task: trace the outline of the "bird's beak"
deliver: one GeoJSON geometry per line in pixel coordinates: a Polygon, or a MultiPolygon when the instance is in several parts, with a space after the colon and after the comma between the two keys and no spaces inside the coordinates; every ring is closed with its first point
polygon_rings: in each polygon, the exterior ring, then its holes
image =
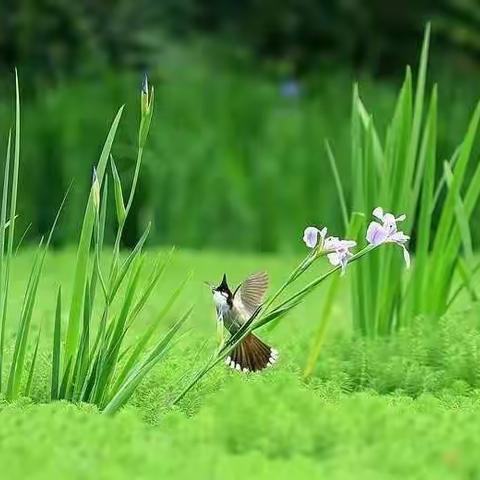
{"type": "Polygon", "coordinates": [[[214,289],[213,285],[207,281],[202,282],[213,291],[214,289]]]}

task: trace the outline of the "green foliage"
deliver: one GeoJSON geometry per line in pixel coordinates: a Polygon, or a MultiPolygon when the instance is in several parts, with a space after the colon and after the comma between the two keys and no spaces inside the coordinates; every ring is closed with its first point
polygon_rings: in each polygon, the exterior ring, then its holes
{"type": "MultiPolygon", "coordinates": [[[[36,405],[25,398],[13,404],[0,403],[0,460],[9,478],[49,478],[57,476],[86,475],[101,470],[104,478],[156,478],[163,473],[171,478],[215,478],[220,464],[223,478],[238,478],[238,472],[250,471],[259,478],[311,478],[322,474],[340,480],[354,478],[406,478],[413,470],[426,479],[475,477],[478,473],[477,451],[480,446],[477,433],[480,410],[478,369],[471,369],[478,361],[480,338],[477,307],[443,319],[436,331],[428,320],[402,331],[393,339],[352,339],[340,332],[329,342],[310,382],[300,382],[297,371],[309,339],[308,320],[299,323],[304,329],[289,342],[291,328],[276,332],[282,356],[278,367],[260,375],[243,376],[225,369],[210,377],[176,408],[166,408],[172,392],[164,384],[192,363],[202,338],[193,336],[184,339],[184,349],[154,371],[133,396],[131,405],[113,418],[104,418],[93,405],[74,406],[59,402],[49,405],[36,405]],[[73,461],[80,453],[82,462],[73,461]]],[[[184,255],[205,273],[216,257],[184,255]]],[[[278,274],[278,261],[265,259],[278,274]]],[[[207,315],[211,305],[207,303],[200,317],[207,315]]],[[[260,260],[243,257],[244,262],[260,260]]],[[[205,331],[214,329],[199,325],[205,331]]]]}
{"type": "Polygon", "coordinates": [[[281,74],[313,70],[320,64],[346,64],[364,68],[374,73],[391,74],[411,58],[416,49],[416,38],[425,22],[433,19],[442,39],[438,46],[438,58],[450,50],[455,61],[460,55],[473,61],[480,50],[478,31],[480,10],[476,0],[426,0],[420,1],[404,0],[404,9],[385,9],[377,2],[350,1],[346,4],[335,0],[309,0],[276,2],[272,0],[246,0],[240,3],[230,0],[213,1],[197,0],[141,0],[135,3],[125,0],[117,0],[114,5],[95,2],[77,4],[64,0],[57,0],[53,6],[48,0],[4,2],[0,5],[0,31],[5,32],[0,38],[1,66],[7,69],[19,64],[28,68],[26,74],[33,86],[42,87],[46,79],[62,79],[67,75],[88,74],[106,66],[136,69],[157,63],[167,42],[191,40],[198,43],[200,37],[208,37],[210,42],[218,44],[216,55],[228,44],[262,60],[281,74]]]}
{"type": "MultiPolygon", "coordinates": [[[[415,260],[411,271],[404,275],[402,265],[403,261],[396,248],[384,248],[355,269],[352,287],[354,330],[364,336],[388,335],[411,322],[420,314],[432,314],[438,317],[447,311],[453,295],[453,273],[458,269],[462,274],[465,286],[471,286],[474,267],[470,222],[480,194],[480,167],[474,164],[473,148],[480,116],[480,103],[475,110],[463,140],[442,171],[437,175],[437,87],[433,87],[428,109],[424,114],[427,62],[431,27],[427,27],[421,57],[415,95],[409,68],[399,94],[393,116],[383,142],[376,128],[372,116],[367,112],[355,86],[353,96],[352,131],[352,170],[354,179],[352,201],[352,209],[364,215],[362,228],[358,229],[357,243],[361,246],[366,244],[365,233],[371,211],[378,206],[395,215],[406,214],[408,220],[399,226],[401,230],[414,235],[410,248],[415,250],[415,260]],[[434,223],[434,215],[438,216],[438,222],[434,223]],[[463,250],[465,261],[460,257],[463,250]],[[467,177],[467,171],[473,172],[467,177]]],[[[337,180],[340,197],[344,204],[342,187],[337,180]]],[[[307,369],[311,371],[314,360],[312,356],[307,369]]],[[[318,353],[318,340],[311,348],[318,353]]],[[[329,151],[334,167],[335,161],[329,151]]]]}
{"type": "MultiPolygon", "coordinates": [[[[135,197],[124,232],[123,246],[133,247],[152,219],[150,242],[196,248],[210,247],[235,250],[282,251],[304,248],[297,235],[305,225],[319,222],[338,235],[344,228],[324,141],[328,138],[342,180],[348,205],[352,195],[353,177],[350,173],[349,130],[351,74],[344,71],[321,71],[304,80],[302,97],[295,99],[281,97],[278,82],[250,70],[237,70],[213,60],[207,61],[198,50],[166,49],[160,69],[152,72],[156,87],[155,95],[161,106],[156,113],[159,119],[151,125],[135,197]]],[[[67,188],[73,182],[66,209],[53,240],[56,246],[77,242],[83,216],[85,199],[89,194],[91,172],[104,140],[104,127],[119,104],[127,103],[112,152],[124,194],[134,178],[138,120],[138,77],[121,73],[101,76],[93,81],[77,80],[52,88],[45,88],[36,98],[28,97],[23,103],[23,133],[28,142],[23,142],[20,180],[18,229],[22,231],[32,222],[27,240],[35,241],[48,229],[67,188]]],[[[476,96],[478,77],[457,75],[455,79],[440,77],[441,91],[438,108],[437,141],[438,159],[449,158],[462,136],[476,96]]],[[[362,88],[362,102],[370,106],[380,138],[384,139],[384,132],[397,91],[388,83],[362,76],[358,80],[362,88]]],[[[105,243],[114,242],[117,222],[115,212],[108,210],[105,226],[105,243]]],[[[0,128],[9,129],[11,98],[0,103],[0,128]]],[[[479,244],[480,216],[474,215],[471,226],[474,248],[479,244]]],[[[118,192],[111,183],[110,196],[118,192]]]]}
{"type": "Polygon", "coordinates": [[[19,179],[20,157],[20,96],[17,72],[15,72],[15,129],[13,161],[13,168],[10,179],[11,149],[11,131],[8,136],[7,150],[4,173],[0,226],[0,386],[0,392],[5,391],[5,395],[8,400],[16,399],[22,394],[29,395],[37,357],[39,341],[39,337],[37,337],[35,349],[33,353],[28,371],[28,377],[25,384],[24,380],[27,369],[26,359],[27,349],[30,339],[30,328],[37,295],[38,286],[42,273],[45,257],[58,219],[59,211],[45,243],[41,240],[31,267],[15,335],[15,344],[10,364],[8,370],[8,379],[5,386],[3,380],[6,352],[5,341],[7,324],[9,317],[8,307],[11,302],[10,283],[12,259],[14,255],[15,225],[17,214],[17,199],[19,179]],[[10,207],[10,219],[6,222],[6,214],[8,206],[10,207]],[[8,241],[5,233],[8,226],[8,241]]]}
{"type": "Polygon", "coordinates": [[[77,257],[73,274],[73,284],[64,347],[61,343],[61,290],[58,294],[52,355],[52,377],[51,400],[61,399],[95,404],[107,414],[115,413],[125,404],[148,372],[162,359],[171,346],[174,337],[191,313],[191,309],[178,319],[166,334],[150,347],[150,342],[159,325],[180,293],[174,292],[159,315],[136,344],[125,346],[127,334],[157,285],[168,263],[168,259],[159,259],[155,262],[145,287],[140,289],[140,277],[144,264],[142,250],[150,230],[149,226],[126,259],[122,261],[120,254],[120,244],[125,224],[132,205],[142,160],[144,147],[153,113],[153,91],[146,85],[141,94],[141,118],[139,130],[138,150],[134,176],[127,203],[124,203],[120,178],[110,153],[123,110],[123,106],[118,112],[112,124],[93,175],[93,181],[85,212],[77,250],[77,257]],[[105,278],[102,268],[102,261],[108,192],[107,168],[110,157],[114,185],[118,227],[112,254],[109,274],[105,278]],[[101,312],[96,322],[94,316],[98,308],[101,312]],[[100,300],[96,302],[98,288],[100,288],[100,300]]]}
{"type": "MultiPolygon", "coordinates": [[[[170,406],[181,376],[207,357],[206,339],[209,347],[214,342],[215,320],[209,292],[201,290],[189,333],[167,359],[154,367],[119,414],[107,419],[94,405],[48,404],[51,366],[50,349],[54,335],[52,322],[44,322],[36,369],[31,388],[31,400],[23,398],[13,403],[0,401],[0,461],[8,478],[56,478],[101,471],[104,478],[156,478],[163,473],[169,477],[215,478],[220,464],[222,478],[238,478],[238,471],[249,471],[260,478],[282,477],[313,478],[322,474],[340,480],[354,478],[406,478],[414,470],[423,478],[461,478],[478,475],[479,372],[480,333],[478,304],[465,309],[465,292],[457,299],[457,313],[443,317],[440,322],[424,317],[392,337],[371,339],[350,336],[348,303],[342,299],[349,293],[345,282],[340,281],[340,297],[334,302],[332,330],[309,382],[299,380],[325,290],[321,290],[291,312],[289,321],[280,323],[273,333],[262,332],[262,337],[281,351],[277,367],[261,374],[244,376],[225,368],[215,369],[175,407],[170,406]]],[[[170,282],[181,283],[186,268],[195,268],[195,280],[185,285],[184,296],[195,299],[203,279],[215,280],[226,269],[238,281],[257,268],[269,270],[274,290],[299,259],[291,256],[251,255],[206,251],[180,251],[168,270],[170,282]]],[[[67,293],[71,288],[71,269],[76,253],[72,250],[49,252],[44,277],[40,285],[32,330],[37,333],[41,318],[51,319],[56,313],[50,295],[59,281],[67,293]]],[[[151,325],[152,312],[161,311],[172,286],[162,281],[150,304],[132,325],[129,338],[140,338],[151,325]]],[[[35,252],[24,250],[14,260],[12,275],[12,296],[23,292],[22,278],[29,270],[35,252]]],[[[160,252],[146,252],[146,262],[151,264],[160,252]]],[[[320,262],[304,275],[316,277],[320,262]]],[[[169,325],[175,322],[173,311],[164,318],[169,325]]],[[[141,284],[149,278],[146,271],[141,274],[141,284]]],[[[34,353],[35,344],[31,341],[28,354],[34,353]]],[[[10,321],[8,339],[15,328],[10,321]]]]}
{"type": "MultiPolygon", "coordinates": [[[[147,84],[141,95],[142,102],[138,149],[135,172],[127,204],[123,203],[119,176],[112,159],[111,163],[113,179],[116,191],[116,206],[119,213],[117,236],[112,252],[110,272],[106,281],[102,272],[102,258],[108,194],[108,160],[123,109],[119,110],[112,124],[93,175],[93,180],[85,211],[72,278],[71,299],[64,343],[62,343],[62,295],[59,287],[54,318],[50,396],[51,400],[63,399],[93,403],[110,415],[125,404],[148,372],[161,360],[172,345],[172,340],[191,313],[191,308],[177,320],[163,337],[152,342],[160,322],[169,311],[181,292],[179,287],[166,301],[164,308],[136,344],[125,346],[128,331],[142,311],[165,270],[169,257],[155,261],[144,288],[139,282],[144,262],[142,250],[149,232],[148,227],[126,259],[120,256],[120,241],[133,200],[143,155],[143,150],[153,114],[153,92],[147,84]],[[98,309],[102,312],[98,322],[93,322],[98,309]],[[100,300],[97,291],[100,286],[100,300]]],[[[34,342],[34,349],[28,366],[27,357],[32,335],[32,327],[38,290],[43,271],[44,262],[60,212],[58,212],[46,241],[42,239],[33,259],[19,318],[16,325],[7,381],[5,387],[2,381],[6,352],[5,339],[10,313],[7,308],[12,301],[12,294],[9,289],[12,266],[20,159],[20,101],[18,80],[16,76],[16,113],[13,170],[10,180],[11,134],[8,139],[4,176],[0,226],[0,394],[4,389],[7,401],[30,395],[40,346],[40,329],[34,342]],[[7,205],[10,207],[10,220],[6,220],[7,205]],[[6,236],[8,226],[8,242],[6,236]]]]}

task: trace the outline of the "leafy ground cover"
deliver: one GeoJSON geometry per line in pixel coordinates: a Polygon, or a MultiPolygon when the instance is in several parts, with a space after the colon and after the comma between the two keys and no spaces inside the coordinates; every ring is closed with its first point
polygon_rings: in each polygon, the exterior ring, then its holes
{"type": "MultiPolygon", "coordinates": [[[[185,251],[177,253],[169,271],[169,282],[161,285],[136,325],[140,332],[170,290],[183,279],[188,269],[195,273],[184,294],[196,302],[196,309],[184,333],[165,362],[153,370],[134,395],[126,408],[114,417],[105,416],[89,405],[76,406],[62,402],[45,405],[51,361],[47,354],[52,341],[56,288],[60,281],[67,287],[76,253],[66,250],[49,254],[34,319],[34,329],[42,325],[39,363],[30,399],[21,399],[12,404],[0,401],[0,462],[3,478],[95,478],[104,479],[143,478],[242,478],[247,475],[257,478],[316,478],[322,474],[334,479],[365,478],[479,478],[478,462],[480,409],[480,347],[479,310],[475,305],[467,308],[459,298],[453,314],[434,324],[426,317],[416,319],[413,327],[388,339],[351,339],[349,333],[350,311],[347,284],[350,270],[344,280],[334,309],[329,336],[318,365],[308,382],[301,381],[302,373],[325,290],[320,289],[271,332],[261,334],[281,351],[279,366],[260,375],[242,376],[225,368],[217,368],[174,408],[168,403],[211,351],[215,341],[215,321],[209,292],[202,284],[203,280],[217,281],[225,269],[235,283],[256,269],[267,269],[275,287],[300,259],[294,256],[239,255],[230,253],[185,251]]],[[[20,310],[24,276],[32,261],[32,252],[25,250],[14,261],[11,289],[15,293],[12,311],[20,310]]],[[[165,319],[165,331],[176,316],[165,319]]],[[[7,324],[7,341],[14,327],[7,324]]]]}

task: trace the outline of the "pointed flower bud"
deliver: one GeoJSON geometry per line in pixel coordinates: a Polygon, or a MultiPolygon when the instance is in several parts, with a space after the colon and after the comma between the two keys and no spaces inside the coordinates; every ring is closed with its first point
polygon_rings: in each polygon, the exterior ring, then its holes
{"type": "Polygon", "coordinates": [[[148,77],[145,72],[142,82],[140,101],[141,109],[141,116],[139,132],[139,145],[142,149],[146,142],[150,126],[152,116],[153,112],[153,107],[154,91],[153,87],[149,88],[148,77]]]}

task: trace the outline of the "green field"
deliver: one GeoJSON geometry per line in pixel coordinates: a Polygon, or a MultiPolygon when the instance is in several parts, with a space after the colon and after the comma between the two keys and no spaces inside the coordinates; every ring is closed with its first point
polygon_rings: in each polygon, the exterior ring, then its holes
{"type": "MultiPolygon", "coordinates": [[[[168,291],[190,270],[195,273],[183,297],[196,303],[193,317],[165,362],[159,364],[138,389],[126,408],[114,417],[104,416],[91,406],[60,402],[46,405],[48,381],[56,288],[61,281],[68,290],[74,251],[62,251],[49,254],[34,316],[35,328],[43,324],[40,360],[35,376],[31,399],[21,399],[12,404],[0,403],[0,462],[3,479],[26,479],[216,478],[319,478],[322,474],[334,479],[479,478],[480,372],[480,335],[478,329],[478,307],[465,308],[460,301],[451,316],[432,326],[428,319],[417,319],[413,328],[387,340],[351,339],[348,290],[344,287],[335,306],[330,334],[314,376],[306,383],[300,379],[325,287],[321,288],[272,331],[261,334],[280,350],[280,364],[265,373],[245,376],[219,366],[175,408],[168,403],[215,344],[215,320],[209,292],[201,281],[219,279],[224,270],[232,273],[232,282],[240,281],[247,273],[260,269],[269,270],[274,287],[291,269],[299,258],[186,251],[177,253],[164,281],[139,320],[131,339],[150,321],[168,291]]],[[[15,259],[12,283],[14,302],[10,319],[15,319],[15,307],[20,308],[25,280],[33,255],[25,250],[15,259]]],[[[347,284],[350,270],[342,282],[347,284]]]]}

